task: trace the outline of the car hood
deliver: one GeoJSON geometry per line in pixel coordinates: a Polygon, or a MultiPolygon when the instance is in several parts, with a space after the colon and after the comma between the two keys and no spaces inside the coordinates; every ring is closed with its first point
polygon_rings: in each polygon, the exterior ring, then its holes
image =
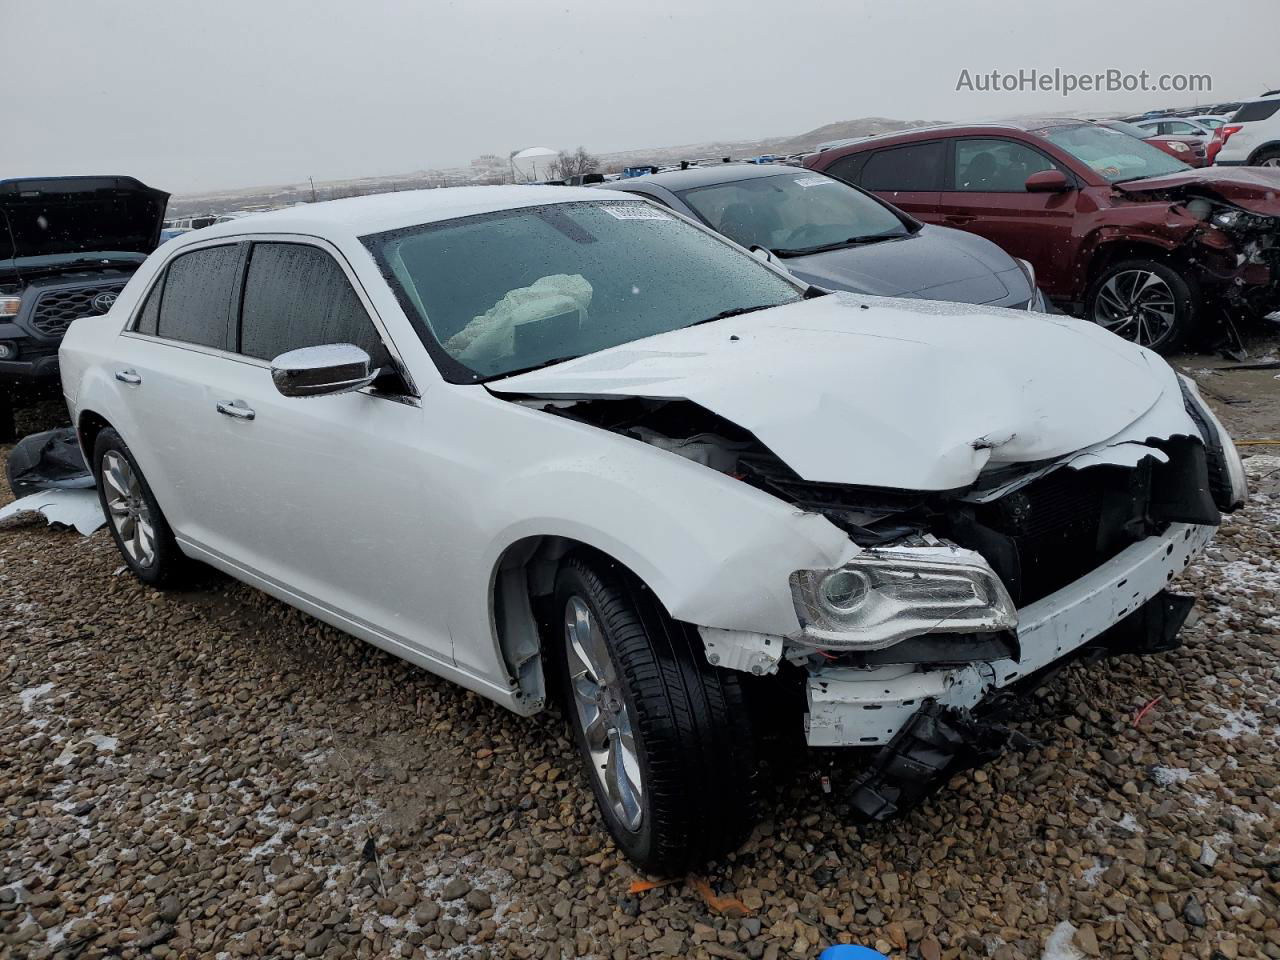
{"type": "Polygon", "coordinates": [[[1253,212],[1269,215],[1280,215],[1280,170],[1269,168],[1208,167],[1177,172],[1166,176],[1147,178],[1115,184],[1115,188],[1128,197],[1135,199],[1183,200],[1195,196],[1210,196],[1229,202],[1253,212]]]}
{"type": "Polygon", "coordinates": [[[955,490],[970,485],[987,465],[1047,460],[1106,443],[1146,439],[1146,420],[1133,436],[1120,436],[1164,399],[1163,436],[1169,423],[1189,428],[1175,375],[1159,357],[1081,320],[953,304],[876,298],[840,293],[659,335],[485,385],[497,394],[570,399],[632,397],[689,400],[746,429],[806,480],[914,490],[955,490]]]}
{"type": "Polygon", "coordinates": [[[972,303],[988,303],[1007,298],[1012,293],[997,275],[997,271],[1017,269],[1013,260],[986,241],[958,231],[926,226],[913,234],[900,238],[803,256],[780,258],[788,271],[801,280],[826,288],[892,297],[904,296],[972,303]],[[976,249],[969,239],[979,240],[993,250],[976,249]]]}
{"type": "Polygon", "coordinates": [[[112,176],[0,179],[0,266],[17,258],[110,251],[148,253],[156,248],[169,195],[129,177],[112,176]]]}

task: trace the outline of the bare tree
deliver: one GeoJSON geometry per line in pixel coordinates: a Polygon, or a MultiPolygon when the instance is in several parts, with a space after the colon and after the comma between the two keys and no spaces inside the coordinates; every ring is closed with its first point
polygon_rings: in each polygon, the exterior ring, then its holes
{"type": "Polygon", "coordinates": [[[562,150],[556,159],[552,161],[549,170],[549,179],[567,179],[574,177],[597,172],[600,165],[599,159],[589,154],[583,146],[579,146],[573,154],[562,150]]]}

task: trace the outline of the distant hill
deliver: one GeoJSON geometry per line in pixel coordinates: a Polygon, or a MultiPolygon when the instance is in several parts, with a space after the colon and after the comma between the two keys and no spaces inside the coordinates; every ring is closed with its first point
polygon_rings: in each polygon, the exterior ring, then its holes
{"type": "MultiPolygon", "coordinates": [[[[242,189],[175,195],[169,205],[169,217],[278,207],[316,199],[323,200],[340,196],[494,181],[469,166],[319,183],[313,188],[309,183],[250,187],[242,189]]],[[[767,154],[787,155],[811,151],[817,144],[833,140],[874,135],[926,125],[935,121],[905,121],[876,117],[869,117],[830,123],[798,135],[766,137],[760,139],[712,141],[672,146],[644,148],[603,154],[599,156],[605,171],[619,170],[628,165],[669,163],[682,159],[725,156],[746,157],[767,154]]]]}

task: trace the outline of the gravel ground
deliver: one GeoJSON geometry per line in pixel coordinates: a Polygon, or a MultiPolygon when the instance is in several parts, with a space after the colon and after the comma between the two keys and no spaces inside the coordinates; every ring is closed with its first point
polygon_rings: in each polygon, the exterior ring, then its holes
{"type": "Polygon", "coordinates": [[[569,737],[554,714],[526,721],[213,573],[193,592],[159,594],[125,574],[105,530],[87,538],[23,519],[0,534],[0,957],[721,957],[815,957],[820,946],[839,941],[871,944],[897,958],[1280,957],[1280,456],[1260,445],[1249,462],[1256,496],[1182,580],[1201,600],[1178,653],[1072,669],[1040,693],[1016,726],[1040,745],[964,775],[904,821],[871,829],[850,826],[820,784],[820,758],[788,775],[766,805],[766,821],[741,851],[707,873],[641,892],[600,828],[569,737]]]}

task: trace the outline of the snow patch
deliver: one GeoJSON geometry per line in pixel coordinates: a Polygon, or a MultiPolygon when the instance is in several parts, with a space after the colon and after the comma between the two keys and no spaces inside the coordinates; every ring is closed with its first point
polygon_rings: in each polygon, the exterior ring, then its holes
{"type": "Polygon", "coordinates": [[[23,713],[29,713],[32,709],[36,700],[50,692],[54,686],[52,682],[48,682],[41,685],[27,688],[19,692],[18,696],[21,706],[23,713]]]}
{"type": "Polygon", "coordinates": [[[1085,960],[1085,955],[1074,945],[1074,936],[1076,932],[1076,927],[1068,921],[1064,920],[1057,925],[1046,940],[1041,960],[1085,960]]]}
{"type": "Polygon", "coordinates": [[[1158,766],[1151,770],[1153,779],[1162,786],[1168,786],[1187,782],[1194,774],[1187,768],[1158,766]]]}

